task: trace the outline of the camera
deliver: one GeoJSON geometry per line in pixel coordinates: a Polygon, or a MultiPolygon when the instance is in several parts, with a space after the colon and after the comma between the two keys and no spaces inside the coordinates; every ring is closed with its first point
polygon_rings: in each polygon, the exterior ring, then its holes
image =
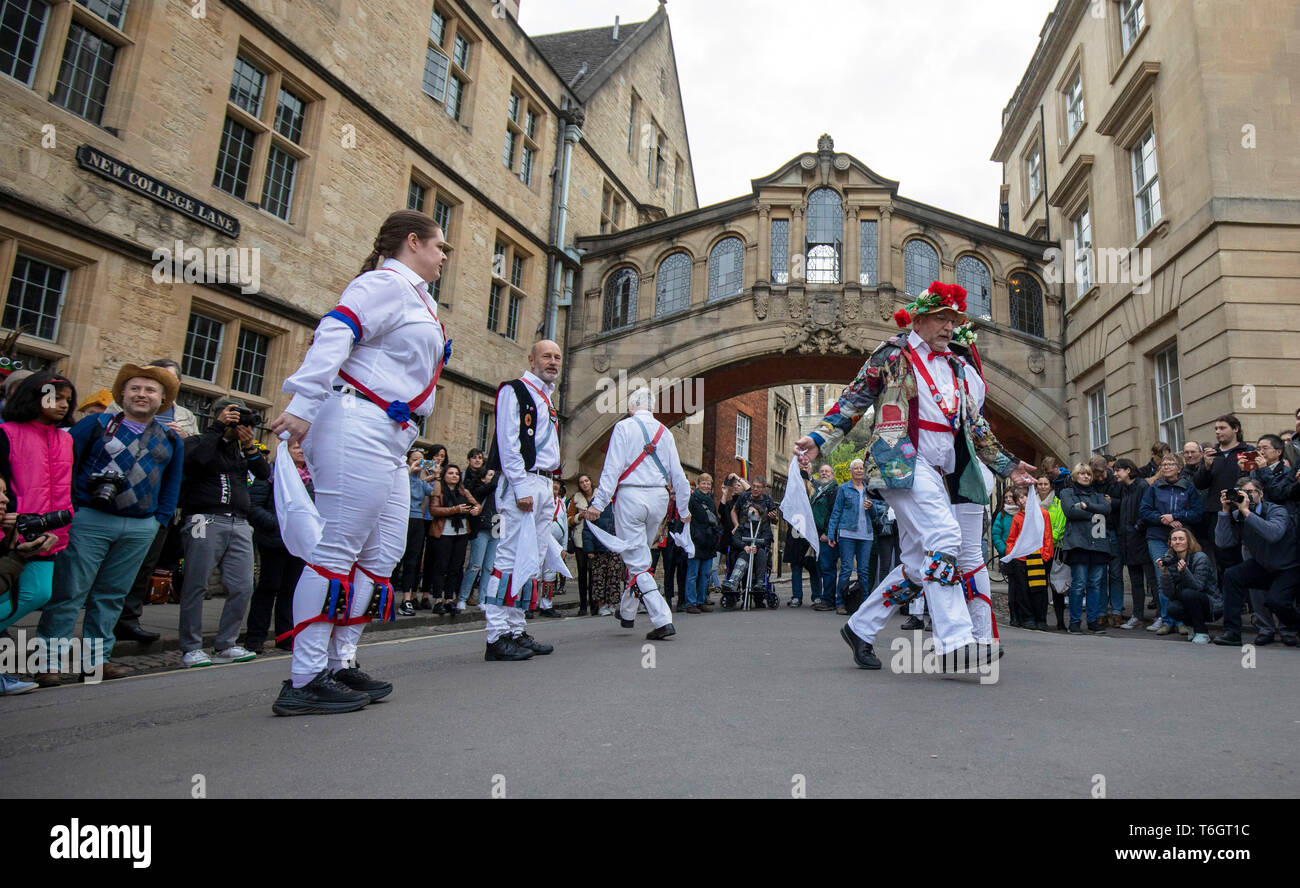
{"type": "Polygon", "coordinates": [[[254,428],[258,427],[261,422],[261,416],[257,411],[245,408],[237,408],[239,415],[238,426],[246,426],[254,428]]]}
{"type": "Polygon", "coordinates": [[[91,474],[86,484],[91,507],[101,510],[107,510],[111,508],[113,500],[127,487],[126,477],[121,472],[113,470],[107,470],[91,474]]]}
{"type": "Polygon", "coordinates": [[[1158,560],[1161,565],[1167,568],[1171,568],[1176,565],[1178,558],[1172,552],[1168,552],[1158,560]]]}
{"type": "Polygon", "coordinates": [[[1241,490],[1234,490],[1230,495],[1231,500],[1239,505],[1245,504],[1248,498],[1247,494],[1241,490]]]}
{"type": "Polygon", "coordinates": [[[15,527],[16,531],[27,543],[50,531],[69,525],[72,520],[72,513],[67,510],[60,510],[41,514],[31,513],[17,515],[15,527]]]}

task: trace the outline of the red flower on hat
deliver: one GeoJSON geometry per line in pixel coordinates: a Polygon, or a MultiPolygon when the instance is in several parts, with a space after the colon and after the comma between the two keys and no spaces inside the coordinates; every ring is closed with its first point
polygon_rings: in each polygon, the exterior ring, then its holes
{"type": "Polygon", "coordinates": [[[908,326],[912,321],[910,314],[904,309],[900,309],[893,314],[893,316],[895,321],[900,328],[908,326]]]}
{"type": "Polygon", "coordinates": [[[946,307],[954,307],[956,303],[955,297],[949,292],[944,292],[941,297],[941,304],[946,307]]]}
{"type": "Polygon", "coordinates": [[[948,290],[947,286],[937,281],[933,281],[928,288],[929,293],[933,295],[943,296],[947,294],[948,290]]]}

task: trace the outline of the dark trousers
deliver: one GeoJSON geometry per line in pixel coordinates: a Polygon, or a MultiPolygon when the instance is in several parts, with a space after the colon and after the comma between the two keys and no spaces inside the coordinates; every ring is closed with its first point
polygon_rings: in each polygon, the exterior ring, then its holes
{"type": "Polygon", "coordinates": [[[1157,597],[1156,575],[1153,563],[1149,560],[1145,560],[1141,565],[1128,564],[1127,569],[1131,588],[1132,616],[1144,619],[1146,595],[1157,597]]]}
{"type": "Polygon", "coordinates": [[[667,604],[671,607],[673,602],[674,588],[678,590],[679,604],[685,608],[686,596],[686,585],[685,580],[687,564],[687,559],[683,550],[675,545],[670,546],[666,545],[664,549],[664,574],[663,595],[667,604]]]}
{"type": "MultiPolygon", "coordinates": [[[[1203,634],[1207,633],[1207,624],[1212,618],[1211,602],[1206,594],[1202,592],[1180,591],[1177,598],[1170,600],[1167,609],[1167,613],[1170,619],[1190,625],[1194,633],[1203,634]]],[[[1238,614],[1238,631],[1240,627],[1240,618],[1238,614]]]]}
{"type": "Polygon", "coordinates": [[[1057,629],[1065,627],[1067,623],[1065,615],[1066,605],[1066,595],[1056,591],[1053,587],[1052,592],[1052,605],[1056,618],[1057,629]]]}
{"type": "Polygon", "coordinates": [[[1038,554],[1030,556],[1030,561],[1026,561],[1027,583],[1027,592],[1026,601],[1028,609],[1027,616],[1031,618],[1034,623],[1045,623],[1046,619],[1048,603],[1049,578],[1051,567],[1051,560],[1042,561],[1038,554]],[[1037,573],[1041,570],[1041,576],[1037,573]]]}
{"type": "Polygon", "coordinates": [[[1215,545],[1213,558],[1220,584],[1222,590],[1225,573],[1228,569],[1241,564],[1243,560],[1240,545],[1222,548],[1215,545]]]}
{"type": "Polygon", "coordinates": [[[586,608],[588,604],[588,591],[590,583],[590,564],[589,553],[578,547],[574,552],[577,570],[576,576],[578,585],[580,608],[586,608]]]}
{"type": "Polygon", "coordinates": [[[1018,559],[1014,559],[1005,565],[1007,571],[1008,589],[1008,607],[1012,623],[1016,625],[1034,621],[1034,616],[1030,602],[1029,592],[1028,569],[1026,563],[1018,559]]]}
{"type": "Polygon", "coordinates": [[[457,596],[461,582],[469,536],[465,534],[449,535],[445,533],[441,536],[436,538],[429,537],[425,552],[425,564],[423,594],[437,599],[457,596]]]}
{"type": "Polygon", "coordinates": [[[1297,594],[1300,590],[1300,569],[1292,568],[1275,572],[1267,570],[1252,559],[1224,570],[1222,587],[1224,607],[1223,623],[1225,632],[1240,632],[1242,625],[1241,615],[1243,602],[1248,599],[1250,589],[1256,588],[1265,590],[1264,600],[1268,610],[1275,616],[1280,631],[1293,633],[1300,630],[1300,613],[1296,605],[1297,594]]]}
{"type": "Polygon", "coordinates": [[[139,627],[139,620],[143,611],[144,604],[150,592],[152,574],[160,559],[169,531],[169,525],[159,528],[124,602],[122,613],[118,620],[118,625],[134,629],[139,627]]]}
{"type": "Polygon", "coordinates": [[[413,595],[418,591],[420,580],[420,568],[429,522],[422,518],[410,517],[408,521],[408,529],[403,557],[398,570],[398,581],[400,590],[413,595]]]}
{"type": "Polygon", "coordinates": [[[251,599],[246,626],[245,645],[255,649],[265,642],[273,616],[276,637],[293,629],[292,606],[294,591],[304,568],[304,562],[281,547],[258,545],[260,564],[259,579],[251,599]]]}

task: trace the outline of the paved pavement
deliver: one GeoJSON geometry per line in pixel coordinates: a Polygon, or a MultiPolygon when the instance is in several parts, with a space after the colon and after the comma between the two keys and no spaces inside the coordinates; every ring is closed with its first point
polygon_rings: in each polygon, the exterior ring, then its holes
{"type": "Polygon", "coordinates": [[[521,663],[484,663],[481,627],[413,627],[369,634],[359,656],[365,669],[396,684],[394,696],[355,714],[277,719],[269,710],[288,665],[282,656],[236,665],[148,674],[93,686],[73,685],[0,700],[0,796],[187,797],[198,774],[210,797],[423,797],[556,796],[641,797],[788,796],[801,789],[810,797],[1089,797],[1103,779],[1108,797],[1293,797],[1300,793],[1300,714],[1294,705],[1300,650],[1273,646],[1256,650],[1253,669],[1243,666],[1244,652],[1139,632],[1084,637],[1007,629],[998,682],[890,672],[893,639],[916,640],[892,621],[876,645],[887,665],[881,673],[856,670],[839,635],[840,616],[783,608],[779,611],[677,616],[678,637],[649,646],[645,616],[634,631],[621,630],[613,618],[574,618],[533,625],[533,635],[558,647],[555,654],[521,663]]]}

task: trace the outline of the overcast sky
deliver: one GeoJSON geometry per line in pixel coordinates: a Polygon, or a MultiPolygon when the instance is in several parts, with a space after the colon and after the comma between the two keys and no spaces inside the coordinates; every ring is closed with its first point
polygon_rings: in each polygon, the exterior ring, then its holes
{"type": "MultiPolygon", "coordinates": [[[[902,195],[995,225],[1002,168],[988,159],[999,136],[1001,113],[1029,62],[1043,24],[1056,0],[799,0],[669,0],[667,7],[674,42],[699,199],[701,206],[750,193],[750,180],[767,174],[797,154],[815,150],[819,134],[829,132],[838,151],[850,153],[885,178],[897,180],[902,195]]],[[[658,0],[521,0],[520,25],[531,35],[610,25],[617,14],[623,22],[643,21],[655,12],[658,0]]]]}

